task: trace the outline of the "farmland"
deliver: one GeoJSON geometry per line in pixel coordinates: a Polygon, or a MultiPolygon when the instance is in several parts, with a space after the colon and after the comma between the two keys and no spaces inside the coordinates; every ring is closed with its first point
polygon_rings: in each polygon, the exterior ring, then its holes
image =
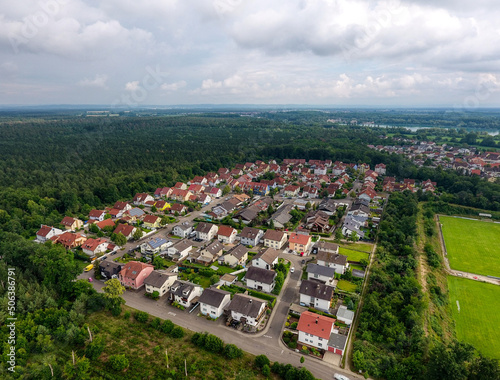
{"type": "Polygon", "coordinates": [[[500,224],[457,218],[441,216],[440,221],[449,261],[452,269],[485,275],[500,276],[500,224]]]}
{"type": "Polygon", "coordinates": [[[500,287],[495,285],[475,281],[457,277],[449,276],[448,283],[450,302],[449,307],[451,307],[452,315],[456,323],[456,333],[459,340],[464,341],[473,345],[486,356],[494,358],[500,359],[500,331],[497,326],[500,326],[500,287]],[[460,311],[457,310],[459,305],[460,311]]]}

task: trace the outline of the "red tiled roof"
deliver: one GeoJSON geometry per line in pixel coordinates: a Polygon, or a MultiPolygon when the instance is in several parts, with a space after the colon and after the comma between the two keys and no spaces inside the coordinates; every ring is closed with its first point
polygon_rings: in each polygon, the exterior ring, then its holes
{"type": "Polygon", "coordinates": [[[96,248],[97,249],[100,244],[106,243],[106,240],[101,238],[97,239],[90,238],[85,241],[86,242],[82,245],[82,249],[84,249],[89,250],[93,252],[96,248]]]}
{"type": "Polygon", "coordinates": [[[100,222],[97,222],[96,225],[100,228],[98,229],[103,229],[105,227],[110,226],[114,227],[115,224],[113,220],[111,219],[106,219],[100,222]]]}
{"type": "Polygon", "coordinates": [[[229,226],[224,225],[220,225],[217,234],[220,235],[230,237],[235,229],[229,226]]]}
{"type": "Polygon", "coordinates": [[[120,272],[120,275],[125,278],[134,279],[138,277],[142,270],[149,267],[153,267],[152,265],[140,262],[135,261],[131,261],[126,264],[125,264],[120,272]]]}
{"type": "Polygon", "coordinates": [[[293,233],[290,235],[289,242],[290,243],[294,243],[303,245],[307,245],[311,240],[311,236],[309,235],[293,233]]]}
{"type": "Polygon", "coordinates": [[[332,331],[332,327],[335,323],[335,319],[330,318],[307,311],[306,311],[301,314],[299,322],[297,328],[297,330],[308,333],[321,338],[328,340],[332,331]]]}
{"type": "Polygon", "coordinates": [[[144,223],[148,223],[152,224],[156,223],[159,218],[160,217],[158,217],[154,215],[146,215],[143,220],[144,223]]]}
{"type": "Polygon", "coordinates": [[[128,236],[132,233],[135,227],[130,225],[124,224],[119,224],[115,230],[114,231],[115,234],[121,233],[125,236],[127,237],[128,236]]]}
{"type": "Polygon", "coordinates": [[[62,225],[68,226],[72,226],[75,220],[74,218],[67,216],[66,217],[65,216],[61,222],[62,225]]]}
{"type": "Polygon", "coordinates": [[[43,224],[39,230],[38,229],[37,235],[39,236],[43,236],[43,237],[47,236],[47,235],[52,229],[52,227],[44,225],[43,224]]]}
{"type": "Polygon", "coordinates": [[[101,216],[101,215],[106,212],[103,210],[91,210],[89,214],[89,217],[93,217],[97,218],[101,216]]]}

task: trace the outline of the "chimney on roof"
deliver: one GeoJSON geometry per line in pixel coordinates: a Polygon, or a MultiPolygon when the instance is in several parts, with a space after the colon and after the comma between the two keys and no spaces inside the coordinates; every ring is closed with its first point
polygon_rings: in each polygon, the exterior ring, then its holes
{"type": "Polygon", "coordinates": [[[318,322],[319,318],[316,318],[315,323],[318,324],[318,322]]]}

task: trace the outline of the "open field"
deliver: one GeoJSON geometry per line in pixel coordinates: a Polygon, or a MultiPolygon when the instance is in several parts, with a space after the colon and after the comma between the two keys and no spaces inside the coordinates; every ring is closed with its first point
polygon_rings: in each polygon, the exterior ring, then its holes
{"type": "Polygon", "coordinates": [[[368,260],[369,254],[364,252],[355,251],[347,248],[339,247],[339,253],[348,257],[348,261],[353,261],[358,262],[363,259],[368,260]]]}
{"type": "Polygon", "coordinates": [[[440,216],[440,220],[451,269],[453,269],[485,275],[491,275],[500,277],[500,224],[450,217],[440,216]]]}
{"type": "Polygon", "coordinates": [[[357,288],[357,285],[348,281],[344,280],[339,280],[337,284],[337,288],[344,291],[351,292],[355,292],[357,288]]]}
{"type": "Polygon", "coordinates": [[[372,251],[373,245],[374,244],[362,243],[349,243],[345,244],[339,244],[339,247],[343,248],[352,249],[369,253],[372,251]]]}
{"type": "Polygon", "coordinates": [[[453,319],[456,321],[456,332],[458,339],[470,343],[486,356],[494,358],[500,359],[500,322],[500,286],[480,282],[452,276],[448,276],[448,283],[450,302],[449,307],[451,307],[453,319]],[[458,300],[460,311],[458,311],[457,300],[458,300]]]}

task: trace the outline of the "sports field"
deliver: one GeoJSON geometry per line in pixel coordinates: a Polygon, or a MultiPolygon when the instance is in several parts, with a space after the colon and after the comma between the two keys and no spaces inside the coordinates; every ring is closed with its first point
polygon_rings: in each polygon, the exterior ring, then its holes
{"type": "Polygon", "coordinates": [[[444,216],[440,216],[440,220],[449,260],[452,269],[485,275],[491,275],[500,277],[500,224],[444,216]]]}
{"type": "Polygon", "coordinates": [[[456,324],[457,339],[471,344],[486,356],[494,358],[500,359],[500,286],[452,276],[448,276],[448,283],[451,311],[456,324]]]}

